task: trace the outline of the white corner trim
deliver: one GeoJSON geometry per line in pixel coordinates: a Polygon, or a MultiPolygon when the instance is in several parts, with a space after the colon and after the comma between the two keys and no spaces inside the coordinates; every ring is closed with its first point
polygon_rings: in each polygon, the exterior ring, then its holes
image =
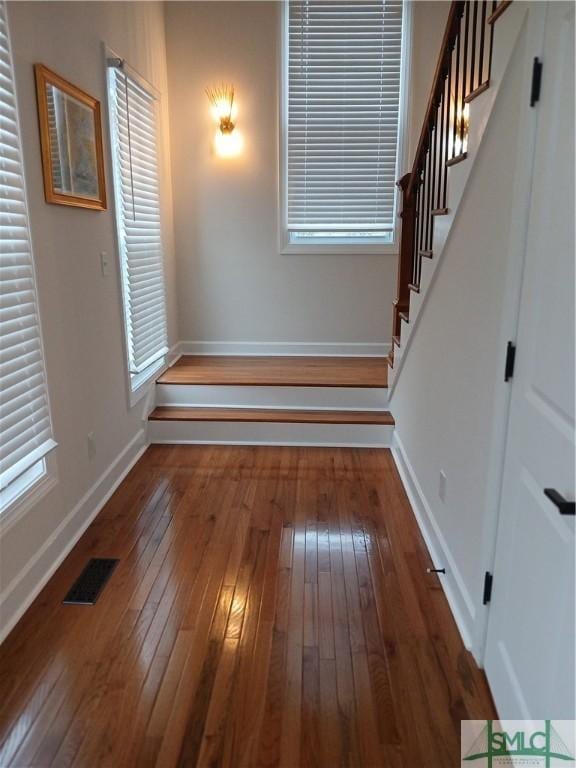
{"type": "Polygon", "coordinates": [[[144,430],[140,430],[68,514],[41,547],[3,590],[0,594],[0,615],[2,619],[0,630],[0,644],[4,640],[76,544],[82,535],[147,448],[144,430]]]}
{"type": "Polygon", "coordinates": [[[390,351],[390,343],[373,342],[359,343],[315,342],[278,342],[214,341],[181,341],[178,345],[178,350],[181,355],[266,356],[315,356],[370,357],[385,357],[390,351]]]}
{"type": "Polygon", "coordinates": [[[452,556],[418,480],[396,430],[393,437],[392,454],[415,517],[435,567],[446,567],[446,574],[439,578],[466,649],[472,652],[479,663],[472,640],[476,612],[473,601],[464,583],[456,562],[452,556]]]}
{"type": "Polygon", "coordinates": [[[176,342],[169,350],[166,356],[165,365],[166,369],[173,365],[181,356],[180,345],[181,347],[181,342],[176,342]]]}

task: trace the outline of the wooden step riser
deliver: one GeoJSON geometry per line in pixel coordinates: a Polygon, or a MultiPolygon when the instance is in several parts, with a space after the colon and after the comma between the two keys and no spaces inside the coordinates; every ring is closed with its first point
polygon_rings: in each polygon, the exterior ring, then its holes
{"type": "Polygon", "coordinates": [[[336,387],[312,387],[193,385],[179,385],[157,384],[155,395],[156,405],[163,405],[197,407],[228,407],[335,410],[386,410],[389,392],[386,388],[336,387]]]}
{"type": "Polygon", "coordinates": [[[359,447],[391,447],[394,427],[391,425],[309,424],[247,422],[229,422],[149,421],[148,426],[148,438],[151,443],[248,445],[359,447]]]}

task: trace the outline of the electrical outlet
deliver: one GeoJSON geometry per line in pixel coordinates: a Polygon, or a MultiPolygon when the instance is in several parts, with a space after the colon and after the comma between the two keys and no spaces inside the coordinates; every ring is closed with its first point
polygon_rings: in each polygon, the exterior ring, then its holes
{"type": "Polygon", "coordinates": [[[108,254],[105,250],[100,253],[101,268],[102,276],[108,276],[110,272],[110,264],[108,254]]]}
{"type": "Polygon", "coordinates": [[[447,477],[444,471],[440,469],[439,478],[439,482],[438,495],[442,502],[445,502],[446,496],[447,477]]]}
{"type": "Polygon", "coordinates": [[[93,459],[96,454],[96,445],[94,432],[89,432],[87,436],[87,440],[88,458],[93,459]]]}

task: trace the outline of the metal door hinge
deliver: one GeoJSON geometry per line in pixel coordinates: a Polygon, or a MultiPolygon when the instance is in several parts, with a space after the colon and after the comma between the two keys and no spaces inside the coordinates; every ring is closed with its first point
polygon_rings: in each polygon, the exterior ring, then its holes
{"type": "Polygon", "coordinates": [[[516,348],[515,344],[510,340],[507,345],[504,381],[507,382],[513,377],[514,372],[515,360],[516,348]]]}
{"type": "Polygon", "coordinates": [[[539,58],[535,56],[533,63],[532,81],[531,86],[530,106],[534,107],[536,103],[540,100],[541,85],[542,77],[542,71],[543,65],[539,58]]]}
{"type": "Polygon", "coordinates": [[[492,592],[493,576],[490,572],[486,571],[485,573],[483,595],[483,605],[487,605],[490,601],[492,592]]]}

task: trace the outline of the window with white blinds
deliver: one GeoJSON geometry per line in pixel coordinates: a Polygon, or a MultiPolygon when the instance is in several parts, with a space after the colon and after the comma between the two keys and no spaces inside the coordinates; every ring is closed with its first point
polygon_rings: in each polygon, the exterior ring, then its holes
{"type": "Polygon", "coordinates": [[[53,440],[36,291],[35,276],[27,209],[18,116],[5,3],[0,1],[0,491],[7,489],[38,465],[56,444],[53,440]]]}
{"type": "Polygon", "coordinates": [[[288,0],[285,74],[286,145],[285,214],[291,241],[360,238],[364,241],[391,242],[394,234],[402,42],[402,0],[288,0]]]}
{"type": "Polygon", "coordinates": [[[122,62],[115,59],[109,61],[109,109],[115,184],[116,215],[120,256],[129,370],[134,389],[141,378],[141,374],[161,360],[168,350],[159,181],[159,171],[157,137],[157,103],[154,95],[126,71],[122,62]]]}

